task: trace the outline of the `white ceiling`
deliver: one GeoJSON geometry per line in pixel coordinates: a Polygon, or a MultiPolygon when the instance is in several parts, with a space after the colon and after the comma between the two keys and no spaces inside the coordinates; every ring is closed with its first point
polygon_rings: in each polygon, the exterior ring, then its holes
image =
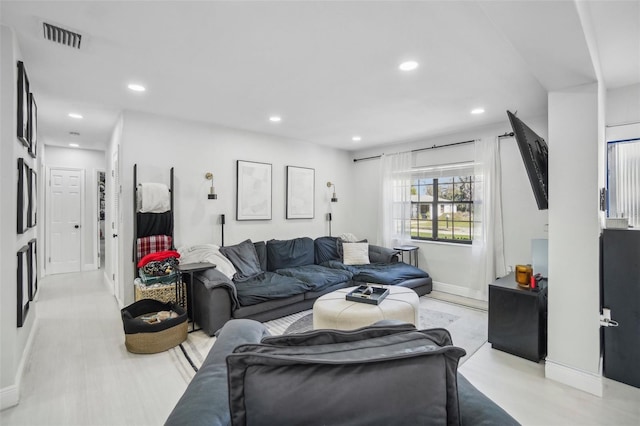
{"type": "Polygon", "coordinates": [[[400,142],[498,122],[507,123],[505,109],[518,110],[522,116],[546,115],[548,90],[593,82],[597,74],[587,40],[594,38],[604,83],[610,88],[640,83],[640,1],[586,1],[578,5],[573,1],[232,1],[125,1],[1,1],[0,22],[14,28],[38,105],[40,137],[48,144],[65,146],[74,141],[86,149],[104,149],[121,110],[143,111],[353,150],[385,143],[400,142]],[[79,51],[43,39],[43,20],[83,34],[83,45],[79,51]],[[420,62],[418,70],[401,73],[396,66],[408,58],[420,62]],[[129,82],[138,82],[148,87],[145,93],[134,93],[125,88],[129,82]],[[76,121],[66,115],[73,110],[85,117],[76,121]],[[469,114],[477,106],[487,110],[482,116],[469,114]],[[282,115],[281,123],[268,122],[271,114],[282,115]],[[351,142],[353,135],[361,135],[362,142],[351,142]]]}

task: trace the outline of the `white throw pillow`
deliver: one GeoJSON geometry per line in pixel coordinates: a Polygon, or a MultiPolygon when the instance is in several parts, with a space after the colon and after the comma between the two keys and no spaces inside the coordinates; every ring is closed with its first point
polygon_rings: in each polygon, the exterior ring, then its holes
{"type": "Polygon", "coordinates": [[[343,248],[343,263],[346,265],[361,265],[370,263],[368,254],[369,248],[369,243],[346,243],[346,242],[342,244],[343,248]]]}

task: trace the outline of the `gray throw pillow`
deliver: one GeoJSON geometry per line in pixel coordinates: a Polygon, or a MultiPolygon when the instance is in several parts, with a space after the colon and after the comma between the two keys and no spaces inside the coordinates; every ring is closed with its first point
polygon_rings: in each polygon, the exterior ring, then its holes
{"type": "Polygon", "coordinates": [[[463,349],[452,346],[449,333],[443,329],[417,331],[412,325],[382,327],[378,326],[349,331],[317,330],[293,336],[264,338],[262,344],[240,345],[227,359],[231,418],[233,425],[303,424],[308,425],[416,425],[460,425],[456,378],[458,359],[466,353],[463,349]]]}
{"type": "Polygon", "coordinates": [[[236,245],[221,247],[220,252],[231,261],[237,271],[233,278],[234,282],[243,282],[263,274],[256,250],[253,243],[248,239],[236,245]]]}

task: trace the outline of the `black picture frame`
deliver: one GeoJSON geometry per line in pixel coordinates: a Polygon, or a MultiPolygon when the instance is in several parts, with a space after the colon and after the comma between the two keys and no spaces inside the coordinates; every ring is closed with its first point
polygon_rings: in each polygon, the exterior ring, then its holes
{"type": "Polygon", "coordinates": [[[29,301],[33,301],[37,293],[38,289],[37,259],[37,241],[34,237],[34,239],[30,240],[28,244],[28,259],[29,271],[28,275],[29,291],[29,301]]]}
{"type": "Polygon", "coordinates": [[[272,220],[272,165],[268,163],[253,162],[240,160],[237,160],[237,169],[236,218],[238,221],[259,220],[272,220]]]}
{"type": "Polygon", "coordinates": [[[29,204],[29,168],[26,164],[23,158],[18,158],[18,164],[17,169],[18,173],[17,186],[17,233],[22,234],[26,231],[28,226],[29,204]]]}
{"type": "Polygon", "coordinates": [[[23,61],[18,61],[17,64],[18,71],[17,92],[17,137],[25,147],[30,148],[29,131],[29,115],[30,111],[29,96],[29,81],[23,61]]]}
{"type": "Polygon", "coordinates": [[[36,173],[34,169],[30,169],[29,178],[29,186],[28,184],[29,192],[29,197],[28,220],[28,227],[36,227],[37,199],[37,177],[36,173]]]}
{"type": "Polygon", "coordinates": [[[30,303],[29,299],[28,264],[28,258],[27,254],[29,247],[25,244],[17,253],[17,328],[22,327],[25,323],[30,303]]]}
{"type": "Polygon", "coordinates": [[[31,157],[36,158],[37,154],[38,143],[37,118],[37,105],[33,93],[29,93],[29,147],[28,151],[31,157]]]}
{"type": "Polygon", "coordinates": [[[288,166],[286,168],[286,219],[313,219],[315,214],[315,169],[302,167],[288,166]]]}

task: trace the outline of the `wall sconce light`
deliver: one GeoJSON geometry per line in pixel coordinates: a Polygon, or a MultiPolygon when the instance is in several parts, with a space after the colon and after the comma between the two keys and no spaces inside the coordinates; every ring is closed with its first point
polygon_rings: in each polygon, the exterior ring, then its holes
{"type": "Polygon", "coordinates": [[[213,174],[209,172],[208,171],[205,175],[205,177],[207,180],[211,180],[211,187],[209,191],[208,198],[208,199],[213,200],[217,199],[217,194],[215,193],[215,189],[213,185],[213,174]]]}
{"type": "Polygon", "coordinates": [[[329,188],[333,187],[333,192],[331,200],[331,202],[337,202],[338,200],[337,196],[336,195],[335,188],[335,184],[334,184],[331,182],[327,182],[327,187],[329,188]]]}

